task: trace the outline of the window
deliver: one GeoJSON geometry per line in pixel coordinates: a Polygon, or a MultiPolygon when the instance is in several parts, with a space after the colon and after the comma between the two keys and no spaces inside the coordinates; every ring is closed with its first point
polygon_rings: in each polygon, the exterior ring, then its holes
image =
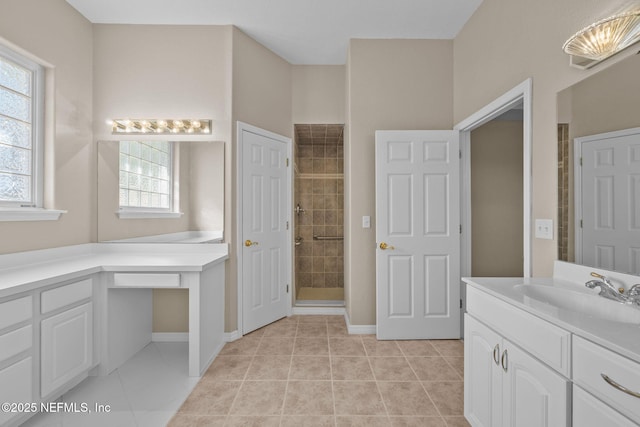
{"type": "Polygon", "coordinates": [[[119,204],[121,212],[157,213],[174,213],[173,198],[173,143],[166,141],[120,141],[119,146],[119,204]]]}
{"type": "Polygon", "coordinates": [[[7,208],[42,208],[43,170],[43,127],[44,71],[40,65],[0,45],[0,206],[7,208]]]}

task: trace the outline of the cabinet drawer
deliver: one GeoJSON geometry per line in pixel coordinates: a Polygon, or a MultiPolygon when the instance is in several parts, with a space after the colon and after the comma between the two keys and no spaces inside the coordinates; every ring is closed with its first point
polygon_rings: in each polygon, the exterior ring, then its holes
{"type": "Polygon", "coordinates": [[[572,417],[574,426],[587,427],[601,427],[606,426],[629,427],[636,427],[637,425],[619,413],[591,395],[579,387],[574,385],[573,388],[573,412],[572,417]]]}
{"type": "Polygon", "coordinates": [[[620,390],[606,382],[602,375],[606,375],[613,381],[631,391],[640,394],[640,364],[602,347],[574,335],[573,340],[573,381],[605,402],[629,417],[636,422],[640,422],[640,397],[635,397],[620,390]]]}
{"type": "Polygon", "coordinates": [[[6,328],[27,320],[31,319],[32,315],[32,297],[29,296],[24,297],[0,303],[0,329],[6,328]]]}
{"type": "Polygon", "coordinates": [[[81,281],[66,285],[43,292],[41,296],[41,313],[44,314],[74,303],[84,300],[92,297],[92,279],[89,278],[81,281]]]}
{"type": "Polygon", "coordinates": [[[181,286],[181,278],[179,273],[114,273],[114,287],[121,287],[152,288],[173,288],[181,286]]]}
{"type": "Polygon", "coordinates": [[[33,329],[31,325],[29,325],[19,329],[0,335],[0,362],[1,362],[26,350],[32,347],[33,337],[33,329]]]}
{"type": "Polygon", "coordinates": [[[570,333],[550,323],[468,285],[467,290],[467,308],[468,312],[491,327],[505,337],[545,363],[566,377],[570,376],[569,364],[570,360],[570,333]]]}
{"type": "MultiPolygon", "coordinates": [[[[33,369],[32,358],[28,357],[0,370],[0,402],[17,403],[28,403],[34,401],[32,393],[32,373],[33,369]]],[[[4,425],[7,421],[20,415],[21,414],[0,411],[0,425],[4,425]]]]}

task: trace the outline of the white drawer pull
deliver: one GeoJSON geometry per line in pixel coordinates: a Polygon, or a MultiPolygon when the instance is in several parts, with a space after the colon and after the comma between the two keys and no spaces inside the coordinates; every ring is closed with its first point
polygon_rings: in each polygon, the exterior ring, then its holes
{"type": "Polygon", "coordinates": [[[630,390],[614,381],[605,374],[601,373],[602,378],[610,385],[615,388],[625,393],[635,397],[640,398],[640,393],[630,390]]]}

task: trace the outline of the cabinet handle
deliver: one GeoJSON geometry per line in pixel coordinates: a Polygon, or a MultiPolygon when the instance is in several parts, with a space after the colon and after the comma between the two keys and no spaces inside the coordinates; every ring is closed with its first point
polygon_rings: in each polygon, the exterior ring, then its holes
{"type": "Polygon", "coordinates": [[[507,372],[508,368],[508,353],[506,349],[505,349],[502,354],[501,360],[501,364],[504,372],[507,372]]]}
{"type": "Polygon", "coordinates": [[[625,393],[640,399],[640,393],[630,390],[614,381],[605,374],[601,373],[601,377],[610,385],[615,388],[625,393]]]}
{"type": "Polygon", "coordinates": [[[499,344],[496,344],[496,345],[493,350],[493,359],[496,365],[499,366],[500,362],[499,359],[499,355],[500,351],[499,344]]]}

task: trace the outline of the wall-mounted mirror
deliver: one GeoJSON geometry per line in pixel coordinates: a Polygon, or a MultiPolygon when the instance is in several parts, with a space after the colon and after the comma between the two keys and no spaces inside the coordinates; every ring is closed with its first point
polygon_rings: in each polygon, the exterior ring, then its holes
{"type": "Polygon", "coordinates": [[[146,141],[142,138],[133,138],[126,141],[98,141],[98,188],[97,219],[98,241],[103,242],[111,241],[149,243],[185,243],[222,241],[224,202],[224,142],[188,142],[146,141]]]}
{"type": "Polygon", "coordinates": [[[614,159],[614,152],[623,146],[610,138],[595,138],[609,140],[611,147],[599,146],[590,149],[596,153],[589,158],[582,152],[582,162],[587,162],[591,170],[607,163],[612,171],[619,172],[624,166],[626,175],[621,179],[610,173],[591,179],[592,188],[583,184],[589,175],[581,168],[581,183],[574,182],[576,168],[580,167],[580,160],[575,160],[574,152],[579,144],[582,148],[585,137],[640,127],[640,55],[633,55],[558,93],[557,99],[558,123],[558,259],[573,262],[577,260],[586,265],[640,274],[640,240],[633,224],[640,224],[640,134],[614,159]],[[626,228],[624,232],[618,233],[626,249],[617,247],[615,242],[608,242],[596,247],[592,244],[589,248],[582,237],[588,224],[584,223],[581,230],[581,217],[591,217],[591,228],[626,228]],[[577,201],[575,195],[576,185],[582,189],[577,201]],[[624,256],[625,262],[621,264],[612,259],[624,256]],[[591,256],[583,256],[587,251],[591,251],[591,256]],[[582,210],[582,215],[575,215],[582,210]]]}

